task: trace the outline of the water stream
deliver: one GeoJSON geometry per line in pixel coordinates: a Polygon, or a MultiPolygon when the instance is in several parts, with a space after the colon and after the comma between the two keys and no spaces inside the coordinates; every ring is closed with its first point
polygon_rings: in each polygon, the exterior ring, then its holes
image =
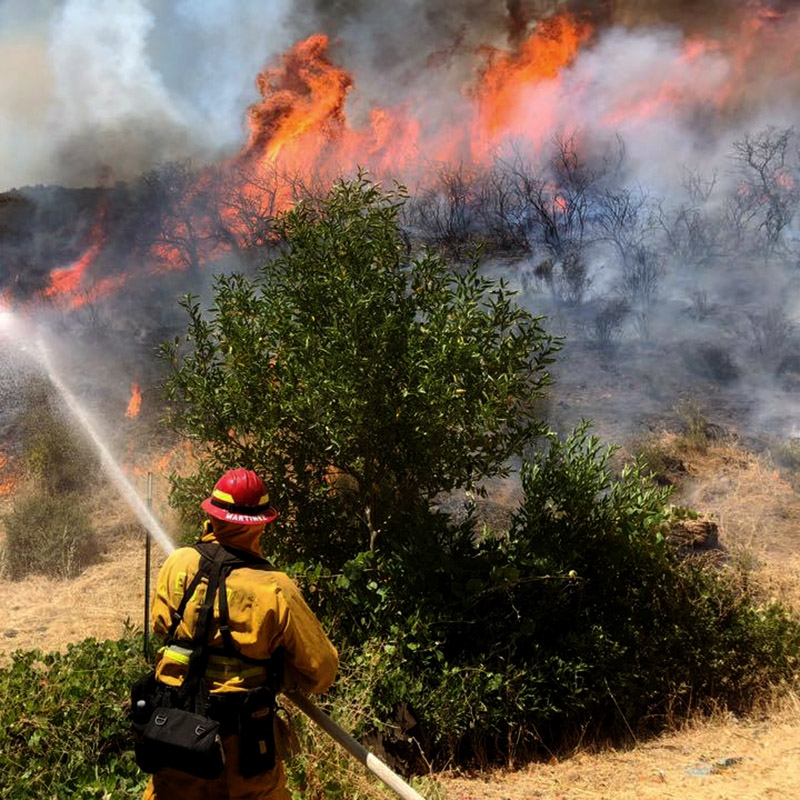
{"type": "Polygon", "coordinates": [[[80,402],[64,383],[54,366],[47,346],[41,334],[36,337],[34,356],[59,394],[75,421],[79,423],[85,434],[94,447],[108,476],[119,492],[134,512],[148,534],[161,548],[167,556],[176,548],[163,527],[143,501],[113,455],[101,435],[99,426],[80,402]]]}
{"type": "Polygon", "coordinates": [[[29,355],[39,365],[61,397],[68,410],[94,448],[108,477],[131,508],[149,535],[167,555],[173,552],[175,546],[166,531],[143,501],[115,458],[102,435],[100,426],[66,385],[55,367],[42,331],[35,328],[34,323],[21,319],[12,311],[0,309],[0,336],[18,344],[19,349],[29,355]],[[35,341],[33,348],[27,347],[24,342],[35,341]]]}

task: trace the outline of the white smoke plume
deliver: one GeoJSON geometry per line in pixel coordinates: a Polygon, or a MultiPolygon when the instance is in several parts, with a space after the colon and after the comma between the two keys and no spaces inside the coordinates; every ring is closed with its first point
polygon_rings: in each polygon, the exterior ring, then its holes
{"type": "Polygon", "coordinates": [[[27,184],[94,185],[109,178],[127,179],[162,161],[190,158],[205,161],[236,149],[242,143],[246,105],[254,98],[253,80],[259,68],[292,40],[281,24],[287,10],[281,1],[267,4],[252,2],[148,2],[144,0],[73,0],[31,3],[22,0],[8,0],[0,6],[0,113],[0,190],[27,184]]]}

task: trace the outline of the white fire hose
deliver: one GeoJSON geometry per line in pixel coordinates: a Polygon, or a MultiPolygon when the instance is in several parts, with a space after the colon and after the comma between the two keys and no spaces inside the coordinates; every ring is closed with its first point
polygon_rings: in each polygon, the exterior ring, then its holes
{"type": "Polygon", "coordinates": [[[310,700],[302,694],[290,691],[287,696],[301,711],[320,727],[351,755],[362,764],[388,787],[404,800],[425,800],[422,796],[394,772],[383,762],[365,748],[335,723],[310,700]]]}

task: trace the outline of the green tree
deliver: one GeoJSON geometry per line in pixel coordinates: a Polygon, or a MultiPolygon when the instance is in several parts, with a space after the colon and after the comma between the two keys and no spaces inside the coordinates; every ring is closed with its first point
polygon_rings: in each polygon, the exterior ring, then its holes
{"type": "Polygon", "coordinates": [[[173,426],[201,445],[202,459],[195,474],[175,481],[174,501],[191,512],[222,470],[238,464],[266,475],[274,501],[285,516],[272,527],[269,547],[303,582],[343,655],[341,692],[348,707],[364,709],[364,727],[412,717],[418,721],[408,759],[421,747],[428,763],[462,763],[481,758],[513,760],[516,748],[565,745],[572,730],[598,735],[641,729],[675,711],[717,702],[744,709],[763,685],[792,677],[800,642],[800,627],[780,606],[758,607],[742,580],[678,558],[664,538],[675,512],[636,463],[616,477],[609,468],[610,452],[582,426],[563,441],[537,420],[534,403],[548,382],[547,368],[557,347],[538,319],[516,306],[504,285],[479,276],[476,265],[460,275],[429,251],[412,257],[398,230],[398,213],[405,198],[361,179],[336,186],[323,200],[299,205],[280,220],[285,250],[254,278],[218,278],[213,306],[207,311],[188,299],[189,335],[164,349],[174,365],[167,385],[173,426]],[[473,514],[460,521],[436,510],[436,496],[457,488],[480,488],[480,479],[504,472],[510,456],[529,455],[520,472],[524,498],[506,530],[477,530],[473,514]]]}
{"type": "Polygon", "coordinates": [[[359,552],[398,544],[437,494],[459,488],[473,488],[483,478],[505,472],[508,459],[545,430],[533,413],[535,401],[550,379],[546,369],[557,347],[538,319],[517,306],[505,285],[480,276],[476,265],[456,275],[442,258],[427,251],[412,259],[398,227],[398,213],[406,198],[402,190],[387,192],[364,178],[336,185],[322,201],[301,203],[279,220],[285,250],[252,280],[239,275],[217,278],[213,307],[206,313],[195,299],[187,298],[188,337],[164,348],[174,367],[167,385],[173,427],[205,447],[198,473],[175,481],[176,504],[191,510],[222,469],[237,465],[255,468],[267,477],[273,499],[284,515],[274,532],[296,552],[309,552],[339,562],[359,552]]]}

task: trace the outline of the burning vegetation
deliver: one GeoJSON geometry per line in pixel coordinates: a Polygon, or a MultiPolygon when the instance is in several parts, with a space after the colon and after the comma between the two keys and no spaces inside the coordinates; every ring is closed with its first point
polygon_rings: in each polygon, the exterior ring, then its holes
{"type": "MultiPolygon", "coordinates": [[[[300,41],[256,78],[260,99],[249,108],[249,138],[239,154],[208,168],[179,162],[161,166],[130,184],[109,185],[66,197],[57,190],[32,190],[4,195],[0,215],[5,288],[20,302],[62,302],[74,308],[114,293],[124,283],[174,269],[196,270],[229,254],[243,257],[276,241],[273,218],[303,197],[360,168],[412,185],[422,204],[435,207],[415,219],[424,237],[446,224],[448,236],[471,236],[493,248],[536,259],[529,247],[538,236],[561,238],[564,228],[583,227],[605,212],[582,196],[601,182],[606,193],[639,193],[626,215],[653,216],[644,199],[662,202],[642,180],[642,165],[609,151],[617,137],[638,161],[640,139],[661,138],[683,150],[688,170],[695,157],[685,151],[688,140],[716,149],[731,142],[723,131],[742,129],[755,116],[753,94],[797,63],[799,19],[773,8],[751,7],[743,17],[729,18],[712,33],[681,36],[675,31],[656,34],[609,28],[600,20],[565,12],[515,27],[508,46],[474,47],[471,75],[456,93],[449,88],[446,59],[432,62],[399,104],[358,109],[364,123],[354,124],[349,99],[358,94],[359,78],[333,59],[329,37],[318,33],[300,41]],[[569,142],[568,162],[553,147],[553,141],[569,142]],[[576,180],[582,197],[575,208],[576,180]]],[[[733,224],[758,223],[758,206],[772,203],[772,189],[791,194],[793,164],[776,165],[768,158],[757,195],[746,185],[720,179],[720,190],[738,192],[747,207],[733,224]]],[[[711,197],[682,196],[694,213],[727,200],[719,190],[711,197]]],[[[660,224],[673,225],[685,209],[663,209],[665,219],[652,225],[650,249],[664,246],[655,233],[660,224]]],[[[709,172],[697,178],[712,182],[720,163],[715,155],[709,172]]],[[[745,154],[742,162],[758,172],[763,153],[754,161],[745,154]]],[[[663,153],[652,158],[662,169],[663,153]]],[[[577,258],[571,243],[567,260],[577,258]]],[[[672,185],[669,200],[679,197],[672,185]]]]}
{"type": "Polygon", "coordinates": [[[131,385],[131,394],[126,411],[125,416],[130,419],[135,419],[140,413],[142,402],[142,394],[138,383],[134,382],[131,385]]]}
{"type": "MultiPolygon", "coordinates": [[[[26,187],[0,196],[0,304],[41,311],[83,359],[72,375],[94,389],[112,359],[125,378],[113,381],[114,418],[143,419],[141,386],[156,383],[129,363],[165,340],[173,429],[198,447],[181,459],[180,444],[160,461],[128,451],[141,470],[168,471],[180,459],[187,473],[173,479],[173,502],[188,515],[223,464],[242,462],[265,471],[284,514],[275,529],[280,563],[292,563],[349,653],[367,653],[371,718],[389,721],[402,703],[414,726],[415,753],[431,765],[515,760],[544,748],[573,746],[569,731],[618,736],[651,729],[672,714],[722,702],[745,711],[765,684],[794,677],[800,630],[782,607],[759,607],[744,574],[719,575],[670,548],[670,524],[692,513],[667,505],[668,493],[637,465],[619,474],[585,425],[561,438],[576,410],[592,418],[601,402],[629,425],[654,424],[692,380],[753,421],[779,426],[800,411],[791,396],[799,385],[796,278],[800,164],[793,116],[777,112],[794,91],[800,17],[777,5],[752,5],[691,26],[684,3],[671,4],[672,25],[641,26],[659,4],[620,2],[588,15],[580,3],[504,3],[501,30],[476,25],[427,53],[389,95],[376,91],[384,82],[355,68],[339,36],[308,32],[258,74],[244,144],[215,159],[156,162],[122,182],[107,172],[93,188],[26,187]],[[476,537],[477,515],[460,522],[437,502],[506,472],[510,458],[524,460],[517,509],[476,537]],[[548,382],[555,333],[569,333],[553,407],[531,403],[548,382]],[[212,309],[188,299],[189,333],[183,340],[174,297],[188,288],[208,298],[210,276],[217,275],[212,309]]],[[[26,496],[6,525],[24,543],[29,518],[77,531],[81,476],[97,471],[89,458],[77,466],[58,419],[43,430],[39,417],[28,419],[34,475],[61,475],[52,497],[26,496]],[[69,516],[55,517],[58,493],[75,497],[69,516]]],[[[70,561],[20,564],[16,569],[71,574],[77,543],[48,538],[70,561]]]]}

